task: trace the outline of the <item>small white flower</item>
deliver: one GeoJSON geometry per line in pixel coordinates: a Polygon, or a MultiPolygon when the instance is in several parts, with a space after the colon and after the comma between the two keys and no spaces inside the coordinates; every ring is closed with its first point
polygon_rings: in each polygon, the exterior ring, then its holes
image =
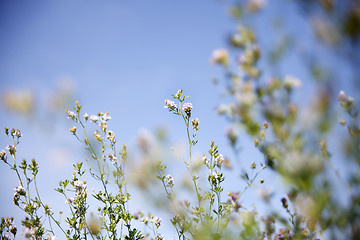
{"type": "Polygon", "coordinates": [[[222,154],[218,154],[218,155],[215,159],[215,164],[220,168],[225,159],[224,158],[222,154]]]}
{"type": "Polygon", "coordinates": [[[17,231],[17,230],[16,226],[12,223],[11,224],[9,227],[9,231],[12,232],[12,233],[17,231]]]}
{"type": "Polygon", "coordinates": [[[338,96],[338,98],[337,98],[340,103],[344,106],[348,105],[352,105],[354,101],[354,99],[353,98],[346,95],[344,91],[341,90],[338,96]]]}
{"type": "Polygon", "coordinates": [[[191,121],[194,131],[195,131],[199,130],[199,127],[198,126],[200,122],[198,119],[198,118],[194,119],[193,118],[192,123],[191,121]]]}
{"type": "Polygon", "coordinates": [[[0,159],[6,162],[6,158],[7,160],[6,155],[6,151],[2,149],[0,152],[0,159]]]}
{"type": "Polygon", "coordinates": [[[14,147],[13,145],[7,145],[6,148],[9,152],[13,151],[14,147]]]}
{"type": "Polygon", "coordinates": [[[99,127],[103,130],[101,131],[105,131],[107,127],[107,123],[104,121],[100,121],[99,123],[99,127]]]}
{"type": "Polygon", "coordinates": [[[156,217],[152,220],[150,221],[153,222],[155,224],[156,228],[159,228],[161,224],[161,218],[157,217],[156,217]]]}
{"type": "Polygon", "coordinates": [[[22,136],[22,135],[19,129],[16,130],[14,135],[19,138],[22,136]]]}
{"type": "Polygon", "coordinates": [[[76,132],[76,127],[74,124],[73,127],[69,128],[69,131],[73,133],[74,135],[76,132]]]}
{"type": "Polygon", "coordinates": [[[22,231],[22,233],[23,237],[28,239],[32,239],[34,238],[34,234],[35,234],[34,230],[28,228],[24,228],[22,231]]]}
{"type": "Polygon", "coordinates": [[[212,172],[212,173],[208,175],[208,180],[212,182],[214,184],[215,184],[218,178],[218,174],[216,172],[212,172]]]}
{"type": "Polygon", "coordinates": [[[114,154],[110,154],[109,152],[108,156],[112,164],[114,164],[118,162],[117,158],[116,157],[114,154]]]}
{"type": "Polygon", "coordinates": [[[102,139],[101,135],[100,135],[99,131],[96,130],[94,133],[94,136],[96,140],[101,141],[102,139]]]}
{"type": "Polygon", "coordinates": [[[88,120],[89,116],[86,112],[83,116],[86,121],[88,120]]]}
{"type": "Polygon", "coordinates": [[[174,179],[173,178],[169,173],[165,178],[166,183],[171,187],[175,186],[174,185],[174,179]]]}
{"type": "Polygon", "coordinates": [[[155,238],[155,240],[163,240],[164,238],[164,236],[158,233],[155,238]]]}
{"type": "Polygon", "coordinates": [[[175,95],[176,100],[177,99],[181,99],[180,98],[182,94],[183,90],[179,89],[175,95]]]}
{"type": "Polygon", "coordinates": [[[111,141],[114,141],[115,139],[115,135],[113,131],[109,130],[108,132],[107,130],[107,137],[105,137],[111,141]]]}
{"type": "Polygon", "coordinates": [[[67,111],[68,119],[75,119],[76,115],[73,111],[68,111],[70,110],[67,111]]]}
{"type": "Polygon", "coordinates": [[[217,63],[221,64],[226,65],[228,64],[228,60],[229,54],[227,50],[225,49],[216,49],[218,50],[214,50],[212,54],[211,61],[213,64],[217,64],[217,63]]]}
{"type": "Polygon", "coordinates": [[[143,217],[141,221],[142,223],[147,224],[148,224],[149,218],[147,217],[143,217]]]}
{"type": "Polygon", "coordinates": [[[286,76],[284,80],[284,83],[285,87],[292,88],[290,87],[300,88],[302,86],[302,82],[298,79],[292,76],[286,76]]]}
{"type": "Polygon", "coordinates": [[[96,123],[99,119],[97,116],[93,115],[92,114],[90,118],[91,120],[92,121],[96,123]]]}
{"type": "Polygon", "coordinates": [[[57,240],[57,237],[55,236],[51,236],[49,233],[47,236],[47,240],[57,240]]]}
{"type": "Polygon", "coordinates": [[[176,108],[176,104],[172,101],[168,99],[165,99],[165,104],[164,108],[168,108],[169,110],[170,111],[176,108]]]}
{"type": "Polygon", "coordinates": [[[193,106],[192,105],[191,103],[184,103],[183,107],[183,111],[189,116],[191,115],[191,111],[193,106]]]}
{"type": "Polygon", "coordinates": [[[204,155],[203,154],[202,160],[204,164],[208,164],[209,163],[209,159],[204,155]]]}
{"type": "Polygon", "coordinates": [[[104,121],[107,121],[111,119],[111,115],[110,117],[107,111],[103,116],[104,117],[102,117],[104,121]]]}
{"type": "Polygon", "coordinates": [[[17,195],[23,195],[23,197],[26,193],[26,191],[21,184],[20,182],[19,185],[20,186],[15,187],[14,192],[14,196],[17,195]]]}
{"type": "Polygon", "coordinates": [[[82,181],[78,180],[74,182],[74,187],[76,191],[80,191],[86,188],[86,184],[82,181]]]}

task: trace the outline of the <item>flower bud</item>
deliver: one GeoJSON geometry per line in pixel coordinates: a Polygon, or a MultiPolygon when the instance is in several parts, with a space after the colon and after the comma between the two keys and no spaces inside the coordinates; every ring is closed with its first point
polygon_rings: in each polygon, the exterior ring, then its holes
{"type": "Polygon", "coordinates": [[[76,126],[72,126],[74,127],[69,128],[69,131],[73,133],[74,135],[76,132],[76,126]]]}

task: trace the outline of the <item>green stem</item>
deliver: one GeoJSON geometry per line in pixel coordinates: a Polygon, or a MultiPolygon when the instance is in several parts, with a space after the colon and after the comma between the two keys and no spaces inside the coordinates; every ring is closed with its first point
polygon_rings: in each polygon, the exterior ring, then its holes
{"type": "MultiPolygon", "coordinates": [[[[37,196],[38,196],[40,204],[41,204],[44,209],[45,209],[45,206],[41,200],[38,190],[35,176],[34,179],[34,184],[37,196]]],[[[49,214],[50,217],[56,224],[61,230],[65,235],[66,237],[67,235],[65,231],[61,226],[57,220],[56,222],[56,219],[51,215],[53,214],[49,214]]]]}
{"type": "MultiPolygon", "coordinates": [[[[198,201],[198,202],[199,212],[201,208],[201,197],[199,193],[198,187],[196,183],[196,180],[192,171],[191,166],[191,152],[192,144],[189,131],[189,118],[186,118],[182,112],[181,113],[181,114],[183,118],[186,125],[187,133],[189,148],[189,162],[187,165],[188,170],[192,178],[192,179],[196,193],[198,201]]],[[[200,212],[200,218],[202,221],[202,217],[200,212]]],[[[181,107],[181,102],[180,104],[180,109],[181,107]]]]}

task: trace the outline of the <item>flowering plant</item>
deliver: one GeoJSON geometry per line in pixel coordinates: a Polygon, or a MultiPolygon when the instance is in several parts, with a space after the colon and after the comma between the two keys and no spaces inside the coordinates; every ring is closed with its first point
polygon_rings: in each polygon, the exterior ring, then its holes
{"type": "MultiPolygon", "coordinates": [[[[222,85],[226,103],[217,106],[217,112],[229,121],[230,127],[226,133],[233,153],[228,153],[211,140],[207,151],[202,150],[199,159],[194,152],[201,128],[200,121],[196,116],[196,104],[192,104],[180,89],[171,98],[165,100],[165,109],[183,121],[187,144],[186,156],[179,156],[186,173],[185,177],[188,181],[183,184],[171,167],[171,162],[158,156],[154,157],[155,166],[144,165],[157,179],[162,191],[152,190],[163,199],[158,210],[166,210],[166,218],[144,213],[144,209],[133,211],[129,206],[132,200],[128,183],[131,179],[128,167],[128,150],[126,145],[118,146],[115,132],[109,128],[110,114],[101,112],[94,114],[82,113],[82,106],[77,101],[72,109],[66,109],[67,118],[73,122],[68,132],[79,141],[89,154],[87,159],[73,164],[74,171],[70,178],[62,180],[56,190],[63,198],[67,208],[57,215],[41,196],[37,184],[39,165],[35,159],[19,161],[17,153],[22,135],[20,130],[4,128],[5,135],[10,139],[10,144],[0,151],[0,159],[17,177],[18,181],[14,185],[13,204],[23,211],[25,217],[21,222],[21,234],[12,217],[2,218],[0,224],[0,239],[16,239],[20,234],[27,239],[164,239],[165,234],[171,230],[163,228],[166,222],[172,226],[177,239],[319,239],[337,238],[360,239],[360,179],[359,175],[360,157],[360,136],[359,109],[355,99],[341,90],[337,97],[339,109],[347,115],[333,111],[335,97],[327,90],[319,90],[309,106],[293,97],[295,92],[304,84],[298,79],[289,75],[278,75],[265,78],[260,63],[263,54],[257,41],[256,34],[250,27],[240,25],[229,39],[229,49],[221,48],[213,51],[211,63],[220,67],[225,76],[222,85]],[[239,132],[251,139],[254,148],[259,154],[256,159],[242,158],[241,144],[239,132]],[[338,171],[343,165],[338,159],[346,159],[351,169],[345,172],[338,171]],[[100,189],[90,190],[90,177],[100,184],[100,189]],[[336,146],[332,143],[335,135],[343,138],[342,145],[336,146]],[[239,159],[243,159],[237,170],[231,169],[239,159]],[[339,125],[346,130],[336,128],[334,118],[339,118],[339,125]],[[90,212],[95,201],[97,212],[90,212]],[[239,171],[235,178],[230,170],[239,171]],[[229,180],[233,183],[230,187],[225,184],[229,180]],[[255,190],[259,190],[259,196],[254,196],[255,190]],[[285,186],[277,186],[280,180],[285,186]]],[[[253,13],[264,7],[264,1],[255,0],[245,6],[253,13]]],[[[153,146],[144,144],[143,148],[149,152],[153,146]]],[[[241,15],[239,10],[233,9],[233,13],[241,15]]],[[[328,4],[332,1],[320,1],[328,4]]]]}

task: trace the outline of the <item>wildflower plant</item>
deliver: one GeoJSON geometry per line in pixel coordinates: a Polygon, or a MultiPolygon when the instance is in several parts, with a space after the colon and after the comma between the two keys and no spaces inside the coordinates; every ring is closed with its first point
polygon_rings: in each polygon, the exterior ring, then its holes
{"type": "MultiPolygon", "coordinates": [[[[229,49],[221,48],[213,52],[211,62],[225,71],[223,85],[228,101],[216,110],[227,119],[231,125],[226,135],[237,159],[241,151],[238,133],[243,133],[250,137],[260,156],[260,160],[244,159],[239,170],[239,178],[231,179],[233,189],[227,189],[224,184],[229,178],[224,168],[233,163],[221,153],[215,142],[211,140],[209,149],[202,152],[201,164],[196,166],[193,152],[198,141],[197,136],[201,129],[200,121],[194,114],[196,108],[180,90],[165,101],[165,108],[182,120],[186,132],[187,154],[179,157],[184,165],[191,187],[190,198],[181,194],[181,182],[172,171],[169,161],[156,159],[156,167],[151,166],[149,171],[156,176],[163,191],[163,195],[171,208],[162,207],[169,212],[169,219],[161,218],[150,213],[146,214],[141,210],[133,213],[129,207],[131,195],[128,189],[128,151],[125,143],[119,149],[115,132],[110,127],[111,116],[107,113],[88,114],[82,112],[82,107],[77,101],[72,109],[66,109],[66,116],[72,123],[68,133],[77,139],[87,151],[90,158],[73,164],[74,171],[69,179],[62,180],[56,190],[63,198],[68,214],[61,220],[64,213],[56,215],[50,205],[43,202],[37,184],[39,165],[35,159],[19,162],[17,153],[22,135],[20,130],[5,128],[5,134],[11,142],[0,151],[0,160],[14,172],[18,180],[14,186],[13,202],[26,216],[21,222],[22,230],[16,227],[12,217],[2,218],[0,224],[0,239],[17,239],[20,234],[27,239],[151,239],[160,240],[164,239],[162,224],[168,220],[175,229],[177,239],[277,239],[324,239],[330,235],[351,239],[359,239],[360,233],[360,174],[360,135],[359,108],[355,99],[341,90],[336,98],[344,116],[339,119],[340,126],[346,130],[340,147],[341,157],[346,158],[351,168],[344,177],[334,164],[330,138],[333,121],[328,120],[336,116],[331,110],[335,101],[330,94],[321,92],[316,98],[315,103],[309,106],[296,102],[293,95],[303,84],[300,80],[290,75],[272,76],[265,80],[259,62],[263,56],[255,31],[247,26],[239,25],[229,39],[229,49]],[[276,176],[284,182],[284,192],[281,196],[263,191],[259,198],[263,199],[268,212],[259,215],[256,206],[248,207],[245,202],[249,192],[272,181],[261,174],[265,172],[271,176],[276,176]],[[304,124],[305,107],[319,118],[309,124],[304,124]],[[90,191],[89,176],[100,183],[100,189],[90,191]],[[97,200],[96,213],[89,213],[91,199],[97,200]],[[340,182],[342,189],[333,190],[333,182],[340,182]],[[345,198],[347,205],[340,205],[339,194],[345,198]],[[96,164],[92,167],[84,162],[96,164]],[[144,231],[138,229],[142,223],[144,231]]],[[[264,1],[247,1],[246,8],[255,13],[265,5],[264,1]]],[[[142,152],[149,153],[152,145],[142,141],[142,152]]]]}
{"type": "MultiPolygon", "coordinates": [[[[188,156],[182,159],[192,183],[194,198],[189,200],[180,197],[177,190],[179,186],[178,182],[167,169],[167,163],[159,161],[156,168],[157,177],[172,208],[170,221],[180,239],[317,239],[327,227],[333,227],[329,221],[339,221],[334,216],[330,219],[322,215],[322,211],[339,214],[340,207],[329,210],[333,204],[327,189],[320,190],[311,184],[321,172],[325,163],[331,164],[327,143],[323,140],[319,144],[318,153],[302,152],[306,158],[312,158],[311,171],[303,165],[297,165],[297,169],[287,164],[291,161],[300,161],[296,142],[287,143],[285,139],[292,138],[291,134],[285,138],[275,132],[276,119],[270,118],[259,126],[256,133],[250,128],[245,128],[254,138],[254,145],[264,157],[262,162],[249,162],[249,171],[243,170],[241,175],[243,188],[225,192],[223,184],[225,180],[224,168],[228,164],[215,142],[211,141],[209,149],[202,157],[200,171],[195,171],[192,156],[193,147],[198,143],[197,136],[200,126],[200,120],[193,116],[193,106],[183,94],[183,90],[178,90],[171,100],[165,100],[165,108],[183,120],[188,144],[188,156]],[[285,211],[281,214],[274,212],[267,216],[259,217],[255,208],[251,210],[243,205],[246,192],[257,184],[263,184],[265,180],[259,176],[266,169],[271,169],[285,179],[289,179],[290,187],[289,193],[276,202],[285,211]],[[276,145],[268,136],[268,131],[272,131],[271,137],[277,139],[276,145]]],[[[27,215],[21,223],[24,227],[21,232],[23,237],[29,239],[56,239],[53,222],[66,239],[148,239],[151,235],[153,239],[164,239],[160,228],[164,220],[151,214],[144,214],[141,210],[133,214],[129,208],[130,194],[127,189],[127,184],[125,166],[128,154],[126,144],[117,150],[115,132],[109,129],[110,114],[100,112],[96,115],[81,114],[81,107],[77,101],[73,110],[66,110],[68,118],[74,122],[74,126],[69,128],[69,132],[82,143],[97,165],[96,169],[85,169],[83,162],[73,164],[74,170],[71,178],[60,181],[57,191],[64,197],[64,201],[69,210],[69,215],[64,218],[65,228],[49,205],[42,201],[35,181],[39,171],[38,163],[34,159],[30,162],[24,160],[18,165],[16,155],[22,134],[19,130],[5,128],[5,133],[13,143],[0,152],[0,159],[18,175],[19,183],[14,189],[13,203],[27,215]],[[86,173],[101,183],[102,189],[90,193],[86,173]],[[99,202],[98,210],[95,218],[94,213],[88,214],[90,196],[99,202]],[[134,225],[135,221],[149,228],[151,233],[139,231],[134,225]],[[87,124],[95,125],[94,133],[88,136],[87,124]],[[116,192],[111,191],[110,185],[116,187],[116,192]],[[99,150],[95,150],[95,143],[99,150]]],[[[340,105],[349,116],[350,120],[340,120],[340,124],[346,127],[350,135],[350,143],[358,143],[359,128],[357,111],[353,99],[341,91],[338,98],[340,105]]],[[[14,239],[19,232],[11,217],[1,219],[0,228],[2,239],[14,239]]],[[[358,176],[354,173],[350,187],[353,198],[358,198],[356,180],[358,176]]],[[[359,157],[356,151],[349,151],[349,155],[357,162],[359,157]]],[[[348,208],[344,212],[358,209],[356,201],[348,208]]],[[[264,195],[264,199],[268,202],[271,196],[264,195]]],[[[355,214],[351,221],[359,221],[355,214]]],[[[294,137],[293,141],[300,141],[294,137]]],[[[355,149],[357,145],[350,145],[355,149]]]]}
{"type": "Polygon", "coordinates": [[[97,165],[96,171],[89,169],[90,175],[95,179],[101,182],[103,189],[91,195],[102,205],[98,209],[100,220],[98,224],[93,224],[91,229],[86,222],[86,218],[85,214],[88,207],[86,203],[87,194],[86,181],[80,179],[85,172],[82,168],[82,162],[74,165],[76,171],[72,181],[62,181],[57,191],[64,195],[65,199],[71,209],[72,217],[66,220],[74,232],[67,232],[73,234],[79,239],[83,236],[90,235],[94,238],[101,239],[107,238],[112,239],[124,238],[125,239],[139,239],[143,238],[143,234],[135,228],[130,225],[134,215],[129,212],[128,202],[131,197],[127,190],[125,175],[125,165],[127,157],[127,152],[126,145],[123,145],[119,153],[116,149],[116,137],[113,131],[108,129],[108,122],[111,118],[110,114],[100,112],[96,115],[91,115],[89,120],[89,115],[86,113],[80,116],[81,107],[77,101],[73,111],[66,110],[68,117],[81,127],[83,134],[81,138],[75,126],[69,129],[72,134],[83,144],[97,165]],[[86,126],[88,123],[97,125],[97,130],[94,131],[93,136],[95,142],[101,149],[100,153],[97,153],[87,135],[86,126]],[[68,190],[67,187],[70,182],[71,187],[70,191],[75,192],[75,196],[70,198],[67,194],[68,190]],[[117,192],[112,194],[109,190],[109,184],[114,184],[117,188],[117,192]],[[114,178],[110,178],[109,171],[114,178]],[[123,228],[126,228],[126,234],[123,228]]]}

